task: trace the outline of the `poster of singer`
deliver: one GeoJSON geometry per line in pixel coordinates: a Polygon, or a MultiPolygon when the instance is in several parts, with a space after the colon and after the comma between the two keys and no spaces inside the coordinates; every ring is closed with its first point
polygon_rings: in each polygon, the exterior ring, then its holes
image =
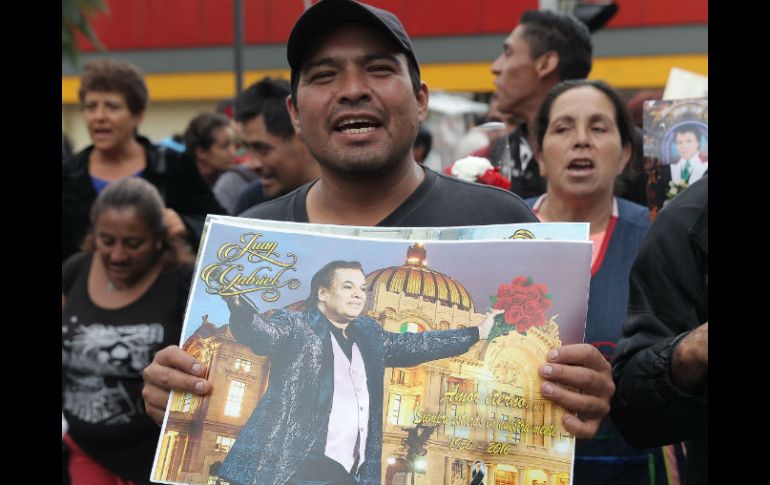
{"type": "Polygon", "coordinates": [[[285,484],[339,473],[339,482],[394,485],[570,483],[575,439],[560,424],[564,411],[541,396],[538,370],[550,349],[583,341],[590,273],[591,243],[584,241],[521,239],[489,240],[402,240],[303,232],[210,216],[205,229],[185,317],[181,347],[203,362],[214,391],[205,397],[172,392],[151,476],[155,482],[187,484],[285,484]]]}

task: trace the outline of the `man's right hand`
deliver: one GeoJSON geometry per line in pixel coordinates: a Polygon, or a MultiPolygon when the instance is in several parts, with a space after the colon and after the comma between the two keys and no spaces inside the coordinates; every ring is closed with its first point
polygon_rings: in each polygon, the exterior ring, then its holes
{"type": "Polygon", "coordinates": [[[143,372],[144,386],[142,393],[147,413],[158,425],[162,423],[171,390],[182,392],[190,392],[200,395],[208,394],[213,387],[210,382],[200,377],[204,370],[200,362],[185,352],[177,346],[169,346],[157,353],[152,362],[143,372]]]}
{"type": "Polygon", "coordinates": [[[702,392],[706,383],[708,372],[708,321],[688,333],[676,346],[673,353],[671,367],[672,378],[677,387],[687,393],[696,395],[702,392]]]}

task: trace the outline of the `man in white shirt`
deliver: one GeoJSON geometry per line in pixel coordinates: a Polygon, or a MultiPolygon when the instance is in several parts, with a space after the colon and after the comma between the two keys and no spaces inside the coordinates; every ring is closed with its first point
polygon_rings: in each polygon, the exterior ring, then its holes
{"type": "Polygon", "coordinates": [[[675,141],[680,158],[677,162],[670,165],[671,181],[678,185],[683,181],[689,185],[701,178],[708,168],[708,161],[706,157],[700,153],[700,133],[698,129],[690,124],[677,129],[675,133],[675,141]]]}
{"type": "Polygon", "coordinates": [[[362,315],[367,298],[366,277],[359,262],[333,261],[322,267],[312,278],[306,308],[302,311],[279,310],[266,317],[248,302],[237,297],[228,301],[230,312],[230,330],[238,342],[251,348],[254,354],[271,356],[271,369],[267,391],[243,428],[217,473],[233,484],[347,485],[380,483],[384,368],[389,367],[409,367],[430,361],[462,354],[480,340],[486,339],[494,322],[494,316],[503,310],[491,310],[477,327],[409,333],[386,332],[377,321],[362,315]]]}

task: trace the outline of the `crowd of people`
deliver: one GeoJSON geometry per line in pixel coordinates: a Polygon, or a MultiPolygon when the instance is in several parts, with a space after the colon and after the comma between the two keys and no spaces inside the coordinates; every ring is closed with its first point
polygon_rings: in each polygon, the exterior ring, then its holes
{"type": "MultiPolygon", "coordinates": [[[[201,364],[178,346],[194,260],[207,213],[310,223],[403,227],[434,227],[534,222],[588,222],[594,249],[584,345],[566,345],[550,353],[540,369],[543,397],[567,409],[562,425],[577,439],[574,484],[707,484],[708,264],[707,160],[698,157],[692,132],[677,133],[682,168],[671,177],[687,177],[693,184],[651,219],[646,197],[640,130],[616,90],[602,81],[589,81],[593,51],[589,29],[573,16],[551,11],[526,11],[518,21],[491,65],[496,91],[487,121],[500,122],[485,133],[488,143],[472,152],[504,174],[507,189],[471,183],[422,165],[432,143],[425,123],[430,95],[410,38],[399,19],[390,12],[351,0],[323,0],[308,8],[295,23],[286,45],[291,80],[265,78],[244,89],[223,113],[200,113],[183,129],[183,151],[154,143],[139,133],[149,96],[142,72],[130,63],[106,58],[90,61],[82,70],[79,99],[92,145],[74,154],[62,136],[62,411],[68,427],[63,436],[63,479],[73,484],[146,484],[170,390],[206,395],[213,390],[201,364]]],[[[313,439],[275,439],[289,425],[281,422],[256,427],[269,435],[267,442],[291,442],[291,449],[243,440],[219,472],[231,484],[380,484],[380,469],[370,465],[381,448],[365,436],[335,436],[330,405],[317,407],[326,431],[313,439]],[[247,462],[253,456],[274,468],[270,474],[247,462]]],[[[343,331],[357,315],[333,319],[319,302],[325,336],[344,349],[356,348],[356,337],[343,331]]],[[[231,325],[258,349],[256,317],[230,300],[231,325]]],[[[348,271],[357,282],[361,271],[333,268],[315,290],[318,295],[339,290],[338,273],[348,271]]],[[[464,347],[484,337],[481,329],[461,335],[464,347]]],[[[477,483],[488,473],[482,462],[473,472],[477,483]]],[[[308,325],[297,315],[288,316],[293,325],[308,325]]]]}

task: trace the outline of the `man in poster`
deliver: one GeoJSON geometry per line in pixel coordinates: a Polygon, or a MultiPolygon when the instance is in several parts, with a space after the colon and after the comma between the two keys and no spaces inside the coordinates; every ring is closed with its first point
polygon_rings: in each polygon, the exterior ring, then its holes
{"type": "Polygon", "coordinates": [[[670,180],[678,185],[683,182],[689,185],[701,178],[708,168],[708,160],[700,151],[700,131],[694,125],[684,125],[675,131],[675,141],[679,158],[676,163],[670,164],[670,180]]]}
{"type": "Polygon", "coordinates": [[[271,356],[271,368],[267,392],[241,431],[218,473],[229,482],[240,485],[253,484],[380,484],[381,466],[383,381],[385,367],[409,367],[429,361],[462,354],[481,339],[486,339],[493,324],[493,317],[502,310],[491,310],[478,327],[398,334],[385,331],[377,321],[361,315],[366,302],[366,278],[359,262],[332,261],[320,269],[312,278],[307,308],[304,312],[280,310],[263,319],[248,301],[235,297],[227,300],[230,311],[230,328],[237,341],[248,346],[257,354],[271,356]]]}
{"type": "Polygon", "coordinates": [[[696,124],[684,124],[675,128],[673,144],[675,144],[678,157],[677,161],[668,165],[661,165],[660,170],[660,177],[655,189],[657,205],[660,208],[685,188],[701,178],[708,171],[708,157],[701,152],[701,133],[696,124]]]}
{"type": "Polygon", "coordinates": [[[470,485],[486,485],[485,479],[487,469],[485,464],[480,461],[476,461],[473,467],[471,472],[472,478],[470,485]]]}

